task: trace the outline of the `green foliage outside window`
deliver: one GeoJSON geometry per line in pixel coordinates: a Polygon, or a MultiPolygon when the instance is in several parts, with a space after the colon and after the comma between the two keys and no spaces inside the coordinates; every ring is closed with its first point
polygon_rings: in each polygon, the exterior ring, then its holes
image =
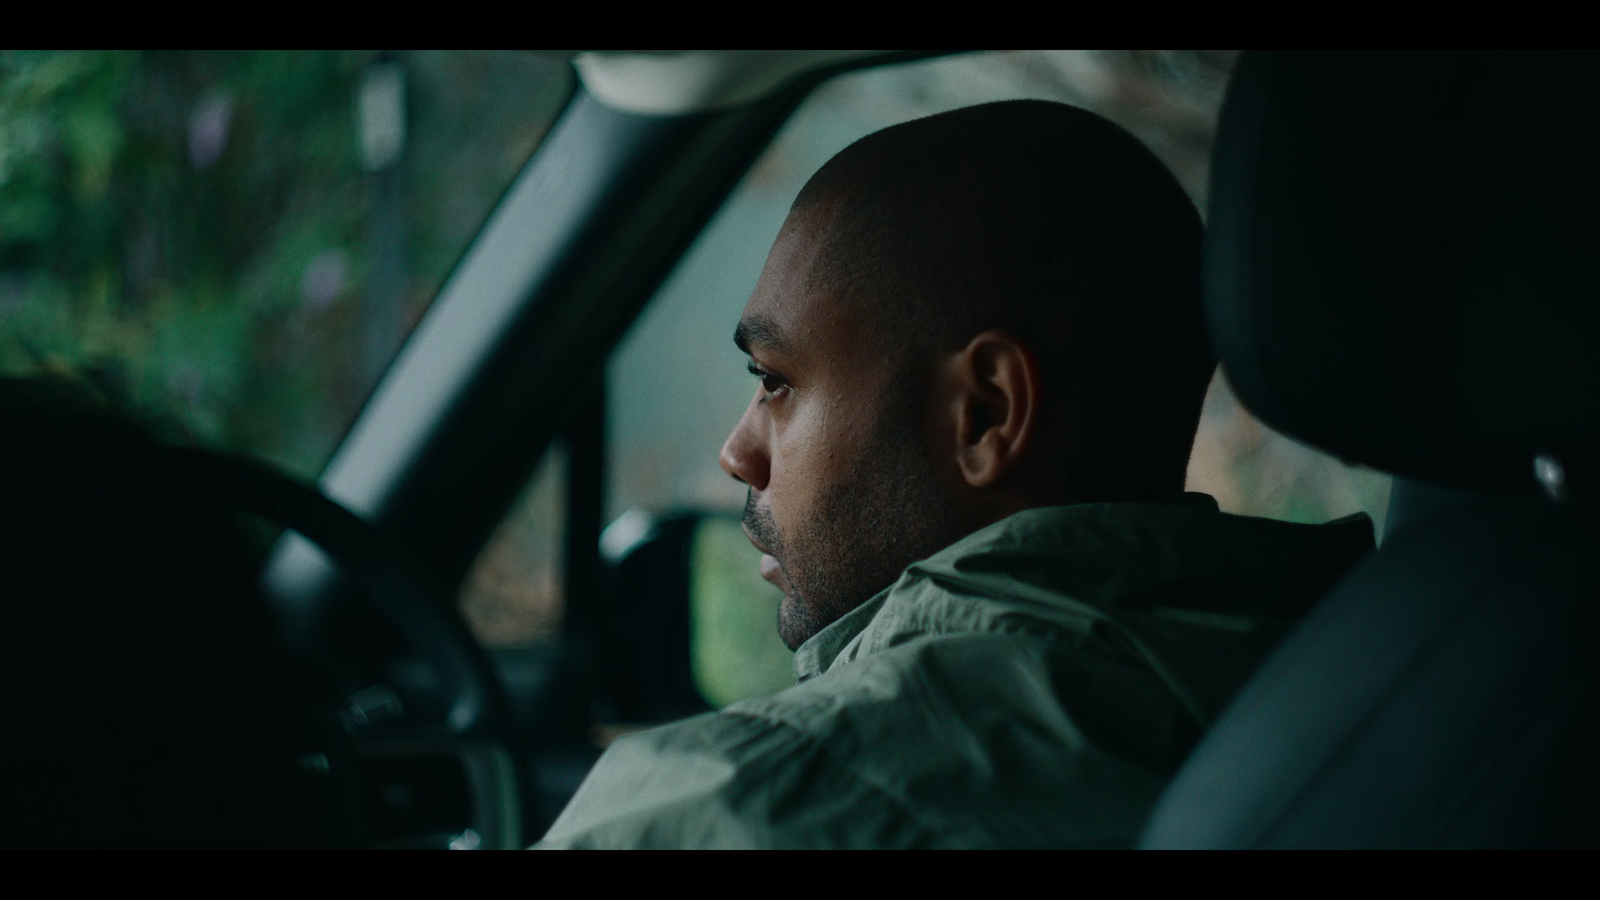
{"type": "Polygon", "coordinates": [[[570,71],[563,60],[524,54],[411,53],[391,58],[406,74],[407,143],[391,173],[364,168],[355,106],[363,77],[381,56],[371,51],[215,52],[0,52],[0,374],[70,371],[139,408],[166,413],[201,443],[258,453],[309,479],[319,471],[385,365],[572,90],[570,71]]]}

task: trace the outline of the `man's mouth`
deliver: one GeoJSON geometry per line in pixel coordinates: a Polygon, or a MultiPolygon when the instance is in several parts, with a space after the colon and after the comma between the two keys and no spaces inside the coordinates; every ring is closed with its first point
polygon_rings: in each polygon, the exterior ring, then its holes
{"type": "Polygon", "coordinates": [[[771,551],[753,532],[748,521],[741,522],[741,527],[751,544],[762,553],[759,572],[762,578],[777,587],[786,596],[790,595],[791,589],[787,578],[782,568],[781,564],[771,551]]]}
{"type": "Polygon", "coordinates": [[[760,563],[760,573],[762,578],[776,586],[787,595],[789,592],[787,579],[777,559],[771,555],[763,553],[760,563]]]}
{"type": "Polygon", "coordinates": [[[770,549],[766,546],[753,534],[748,522],[742,522],[741,527],[747,538],[754,547],[762,552],[764,556],[770,558],[771,554],[770,549]]]}

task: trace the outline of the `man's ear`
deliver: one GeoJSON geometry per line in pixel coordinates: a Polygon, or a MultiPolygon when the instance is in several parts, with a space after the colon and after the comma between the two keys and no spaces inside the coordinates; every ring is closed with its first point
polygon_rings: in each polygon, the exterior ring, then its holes
{"type": "Polygon", "coordinates": [[[995,484],[1022,459],[1032,445],[1038,425],[1042,383],[1036,356],[1028,347],[1003,330],[994,329],[979,334],[948,361],[956,443],[956,460],[966,482],[980,489],[995,484]]]}

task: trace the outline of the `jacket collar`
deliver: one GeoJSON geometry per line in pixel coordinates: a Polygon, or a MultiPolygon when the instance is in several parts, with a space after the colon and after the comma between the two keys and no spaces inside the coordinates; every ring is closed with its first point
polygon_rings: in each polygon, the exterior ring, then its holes
{"type": "Polygon", "coordinates": [[[1300,617],[1351,563],[1374,545],[1371,521],[1363,513],[1323,525],[1304,525],[1220,513],[1212,497],[1188,493],[1175,502],[1156,504],[1087,504],[1029,509],[987,526],[912,566],[891,586],[809,638],[795,653],[795,673],[801,682],[856,658],[923,635],[962,632],[1089,632],[1099,621],[1111,626],[1153,610],[1219,628],[1251,628],[1263,618],[1288,622],[1300,617]]]}

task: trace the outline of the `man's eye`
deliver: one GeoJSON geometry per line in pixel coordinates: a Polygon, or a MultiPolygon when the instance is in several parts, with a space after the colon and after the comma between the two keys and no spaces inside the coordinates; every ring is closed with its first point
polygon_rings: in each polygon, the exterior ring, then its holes
{"type": "Polygon", "coordinates": [[[763,400],[769,399],[783,389],[786,385],[782,378],[762,368],[752,361],[748,364],[748,370],[761,381],[762,388],[766,395],[763,400]]]}

